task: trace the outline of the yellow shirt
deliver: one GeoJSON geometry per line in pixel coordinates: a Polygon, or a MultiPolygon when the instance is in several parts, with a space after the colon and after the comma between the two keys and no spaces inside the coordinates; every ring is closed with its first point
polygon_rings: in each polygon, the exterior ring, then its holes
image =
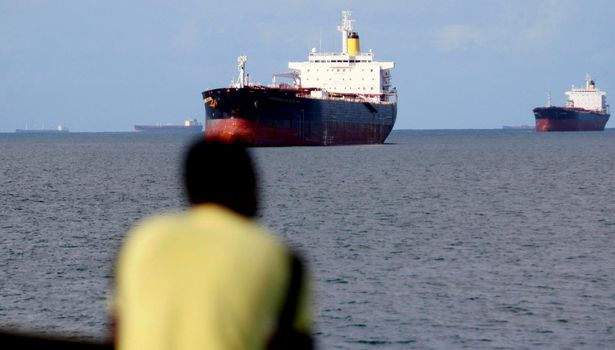
{"type": "MultiPolygon", "coordinates": [[[[194,349],[263,349],[276,326],[280,311],[288,291],[290,269],[289,254],[285,247],[268,232],[250,220],[221,207],[213,205],[200,205],[180,214],[166,215],[147,219],[131,231],[119,255],[114,305],[118,321],[117,342],[119,350],[194,349]]],[[[295,328],[309,332],[311,320],[305,290],[301,294],[295,328]]]]}

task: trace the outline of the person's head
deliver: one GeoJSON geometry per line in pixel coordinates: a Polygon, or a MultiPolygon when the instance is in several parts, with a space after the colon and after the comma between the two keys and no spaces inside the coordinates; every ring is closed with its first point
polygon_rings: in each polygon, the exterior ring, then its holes
{"type": "Polygon", "coordinates": [[[251,159],[247,151],[243,146],[236,144],[227,144],[202,140],[194,144],[189,150],[184,165],[184,182],[189,202],[193,205],[210,203],[222,205],[242,215],[249,217],[255,217],[257,210],[256,176],[251,159]]]}

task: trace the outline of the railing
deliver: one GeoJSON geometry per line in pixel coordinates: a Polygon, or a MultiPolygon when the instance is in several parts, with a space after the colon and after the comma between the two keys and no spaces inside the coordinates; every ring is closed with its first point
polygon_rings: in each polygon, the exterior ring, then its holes
{"type": "Polygon", "coordinates": [[[115,345],[111,342],[98,342],[65,338],[30,334],[20,333],[12,333],[4,331],[0,331],[0,345],[5,349],[47,349],[51,350],[55,349],[72,350],[113,350],[115,345]]]}
{"type": "Polygon", "coordinates": [[[349,55],[348,53],[336,52],[329,52],[331,53],[325,52],[312,52],[308,55],[311,57],[332,56],[336,56],[355,57],[366,56],[373,57],[373,53],[371,52],[363,53],[362,51],[359,55],[353,56],[349,55]]]}

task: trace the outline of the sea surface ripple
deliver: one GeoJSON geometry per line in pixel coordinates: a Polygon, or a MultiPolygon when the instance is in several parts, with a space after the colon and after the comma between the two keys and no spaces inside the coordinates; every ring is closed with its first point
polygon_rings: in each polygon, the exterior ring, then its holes
{"type": "MultiPolygon", "coordinates": [[[[305,254],[314,278],[316,333],[319,349],[607,349],[615,345],[615,156],[615,131],[578,133],[547,133],[469,130],[465,131],[395,131],[384,145],[325,147],[253,148],[260,174],[263,205],[259,220],[305,254]]],[[[22,135],[0,134],[0,247],[0,328],[30,330],[102,339],[107,333],[107,304],[112,288],[114,258],[128,228],[145,216],[185,206],[178,168],[189,140],[178,136],[73,133],[66,135],[22,135]]]]}

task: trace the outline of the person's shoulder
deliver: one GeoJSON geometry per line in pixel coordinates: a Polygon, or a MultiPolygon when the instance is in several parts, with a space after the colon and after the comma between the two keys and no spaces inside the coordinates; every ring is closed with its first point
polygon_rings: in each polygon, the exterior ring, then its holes
{"type": "Polygon", "coordinates": [[[178,224],[186,214],[183,212],[177,211],[179,212],[171,212],[160,214],[153,215],[140,220],[133,225],[130,230],[128,234],[133,234],[144,232],[150,232],[161,231],[178,224]]]}
{"type": "Polygon", "coordinates": [[[223,227],[230,231],[237,231],[242,233],[262,236],[274,239],[275,240],[274,236],[269,229],[261,225],[255,220],[236,213],[229,209],[222,206],[214,205],[203,205],[195,207],[191,210],[192,214],[198,218],[201,222],[207,222],[207,225],[211,227],[221,228],[223,227]]]}
{"type": "Polygon", "coordinates": [[[248,246],[258,247],[260,249],[274,250],[285,255],[288,251],[286,245],[270,230],[255,220],[236,213],[231,210],[221,206],[213,205],[204,205],[192,209],[193,215],[200,216],[199,220],[207,225],[209,229],[220,232],[224,236],[233,240],[234,244],[248,246]]]}
{"type": "Polygon", "coordinates": [[[128,232],[125,238],[124,246],[124,250],[130,249],[136,246],[143,246],[162,239],[170,234],[178,228],[176,227],[184,221],[182,218],[186,216],[186,212],[177,212],[172,212],[150,216],[140,220],[133,225],[128,232]]]}

